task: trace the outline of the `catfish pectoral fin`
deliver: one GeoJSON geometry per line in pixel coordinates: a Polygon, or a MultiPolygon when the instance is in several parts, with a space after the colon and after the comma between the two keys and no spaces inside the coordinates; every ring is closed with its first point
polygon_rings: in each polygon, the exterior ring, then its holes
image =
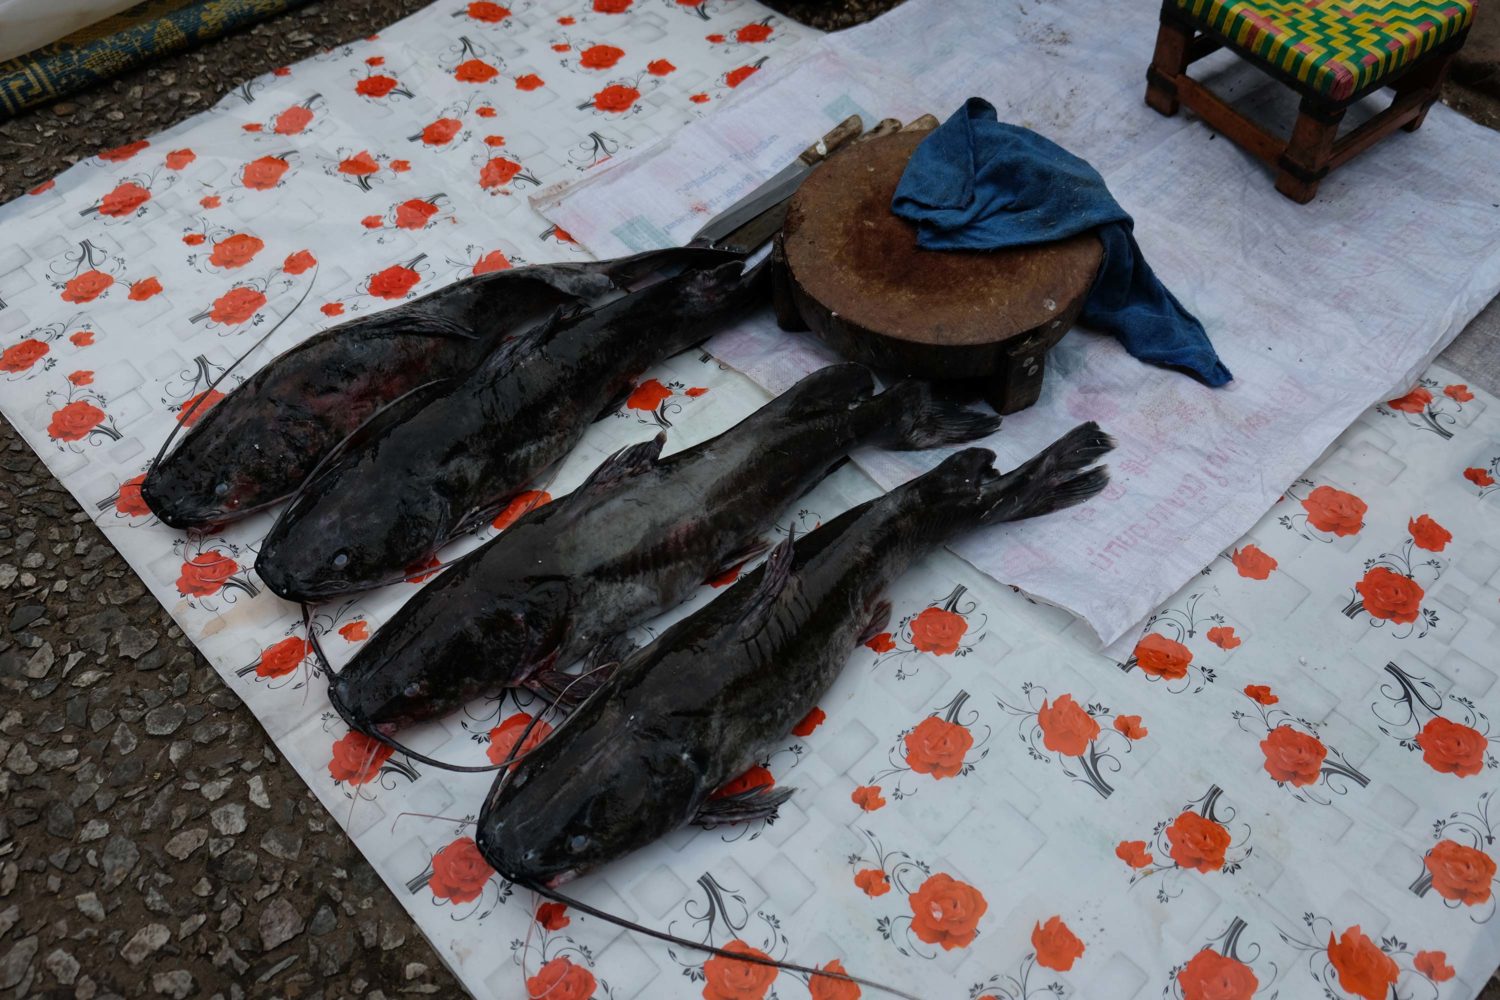
{"type": "Polygon", "coordinates": [[[856,645],[863,645],[880,633],[886,631],[892,612],[892,602],[888,599],[882,599],[875,607],[869,621],[856,641],[856,645]]]}
{"type": "Polygon", "coordinates": [[[789,788],[780,788],[769,790],[762,786],[732,795],[711,799],[704,803],[692,821],[696,825],[710,827],[720,824],[749,822],[762,819],[774,821],[781,805],[788,801],[795,789],[789,788]]]}

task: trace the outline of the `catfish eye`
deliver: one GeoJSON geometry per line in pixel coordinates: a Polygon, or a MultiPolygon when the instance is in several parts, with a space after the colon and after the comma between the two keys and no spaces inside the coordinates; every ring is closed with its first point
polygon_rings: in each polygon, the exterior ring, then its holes
{"type": "Polygon", "coordinates": [[[216,497],[224,497],[230,492],[230,485],[226,482],[219,482],[214,489],[214,493],[216,497]]]}
{"type": "Polygon", "coordinates": [[[588,848],[592,843],[591,838],[585,835],[579,834],[573,836],[568,839],[567,844],[568,850],[572,853],[577,854],[582,852],[588,848]]]}
{"type": "Polygon", "coordinates": [[[404,697],[411,699],[415,699],[424,695],[426,691],[426,684],[420,681],[414,681],[406,686],[403,692],[404,697]]]}
{"type": "Polygon", "coordinates": [[[333,556],[331,563],[334,569],[342,570],[347,567],[350,561],[350,556],[346,550],[341,550],[333,556]]]}

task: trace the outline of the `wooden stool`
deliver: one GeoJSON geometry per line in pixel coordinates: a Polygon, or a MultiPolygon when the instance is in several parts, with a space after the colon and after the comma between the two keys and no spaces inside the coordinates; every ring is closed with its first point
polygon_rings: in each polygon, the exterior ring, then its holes
{"type": "Polygon", "coordinates": [[[1299,204],[1312,200],[1323,176],[1398,128],[1415,132],[1439,94],[1453,56],[1463,44],[1474,16],[1474,0],[1164,0],[1153,62],[1148,71],[1147,105],[1169,117],[1183,104],[1203,118],[1206,123],[1278,171],[1276,189],[1299,204]],[[1224,46],[1301,94],[1300,110],[1289,141],[1283,142],[1240,114],[1185,72],[1191,63],[1224,46]],[[1336,136],[1347,106],[1387,85],[1396,93],[1390,106],[1342,138],[1336,136]]]}

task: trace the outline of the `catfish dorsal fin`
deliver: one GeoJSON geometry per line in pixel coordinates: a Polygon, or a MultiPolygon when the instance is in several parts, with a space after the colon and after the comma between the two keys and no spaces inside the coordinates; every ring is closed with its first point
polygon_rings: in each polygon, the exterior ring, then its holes
{"type": "Polygon", "coordinates": [[[565,306],[559,306],[537,324],[505,341],[486,358],[482,366],[484,372],[501,373],[508,370],[523,358],[532,353],[548,340],[570,317],[570,310],[565,306]]]}
{"type": "Polygon", "coordinates": [[[770,618],[781,594],[791,580],[795,549],[795,525],[788,531],[788,536],[773,549],[762,567],[762,575],[755,592],[748,601],[742,619],[740,635],[747,640],[760,632],[770,618]]]}
{"type": "Polygon", "coordinates": [[[577,489],[575,493],[582,495],[610,491],[623,481],[647,470],[656,464],[666,440],[664,431],[649,440],[625,447],[616,452],[599,465],[577,489]]]}

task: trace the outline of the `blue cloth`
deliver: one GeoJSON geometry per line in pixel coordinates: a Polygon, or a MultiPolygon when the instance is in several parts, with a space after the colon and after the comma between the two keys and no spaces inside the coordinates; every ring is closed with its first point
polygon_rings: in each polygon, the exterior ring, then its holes
{"type": "Polygon", "coordinates": [[[1102,177],[1088,163],[1030,129],[998,122],[994,107],[980,98],[972,98],[916,148],[895,192],[891,207],[896,215],[918,225],[918,245],[930,249],[984,250],[1053,242],[1094,228],[1104,247],[1103,260],[1080,317],[1083,324],[1113,333],[1132,356],[1149,363],[1182,370],[1210,386],[1224,386],[1233,377],[1218,357],[1199,321],[1166,289],[1147,264],[1132,233],[1132,219],[1110,194],[1102,177]]]}

